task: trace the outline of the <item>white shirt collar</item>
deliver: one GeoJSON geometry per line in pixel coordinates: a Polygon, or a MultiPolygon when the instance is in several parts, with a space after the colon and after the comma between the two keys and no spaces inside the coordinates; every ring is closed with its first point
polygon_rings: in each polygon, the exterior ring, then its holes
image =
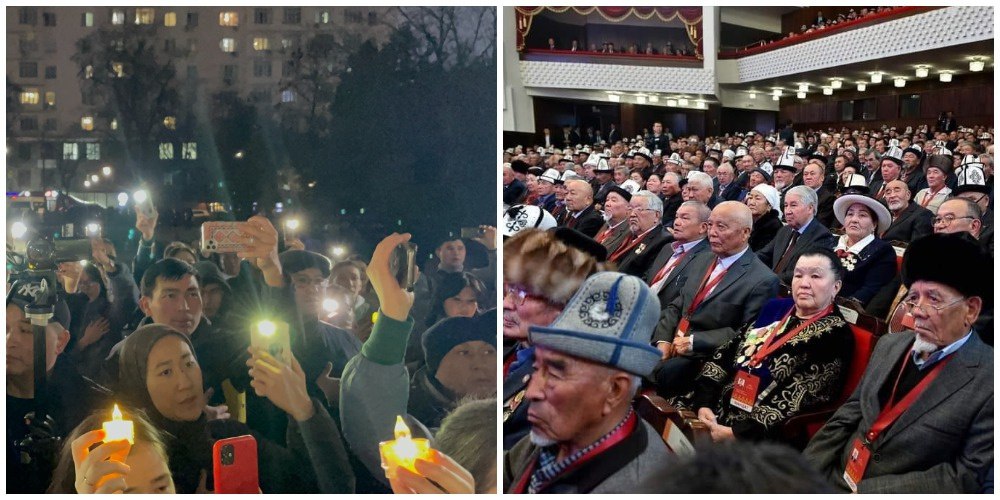
{"type": "Polygon", "coordinates": [[[723,268],[724,269],[728,269],[741,257],[749,250],[749,245],[741,251],[733,255],[723,258],[719,258],[719,261],[723,268]]]}
{"type": "Polygon", "coordinates": [[[860,255],[860,252],[875,239],[874,234],[871,234],[861,240],[857,243],[850,247],[847,246],[847,234],[840,236],[837,247],[835,249],[845,250],[856,255],[860,255]]]}
{"type": "Polygon", "coordinates": [[[684,253],[689,251],[695,246],[701,242],[704,238],[704,237],[699,239],[688,242],[680,245],[680,247],[684,253]]]}

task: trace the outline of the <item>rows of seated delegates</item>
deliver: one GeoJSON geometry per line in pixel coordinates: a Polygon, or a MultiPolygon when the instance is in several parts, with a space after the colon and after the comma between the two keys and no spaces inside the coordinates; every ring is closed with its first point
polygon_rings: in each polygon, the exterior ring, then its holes
{"type": "Polygon", "coordinates": [[[138,246],[134,257],[117,253],[129,243],[94,237],[80,260],[56,261],[49,271],[57,284],[42,280],[43,268],[7,269],[7,491],[22,493],[194,493],[198,492],[329,493],[482,493],[496,490],[496,312],[496,228],[480,225],[477,236],[440,242],[429,265],[410,274],[415,282],[402,284],[390,266],[396,248],[409,240],[411,235],[393,233],[380,242],[369,259],[353,256],[332,261],[289,233],[280,236],[269,218],[258,215],[236,225],[239,252],[215,253],[161,236],[156,209],[135,211],[138,246]],[[48,310],[52,317],[35,321],[38,310],[48,310]],[[35,355],[35,345],[44,345],[46,352],[35,355]],[[45,374],[35,379],[43,362],[45,374]]]}
{"type": "Polygon", "coordinates": [[[936,123],[904,128],[796,130],[791,122],[771,133],[739,132],[713,137],[672,135],[656,122],[651,135],[569,146],[520,145],[503,151],[503,490],[512,493],[582,492],[721,493],[861,492],[866,493],[993,492],[993,265],[993,129],[981,126],[959,126],[949,111],[936,123]]]}

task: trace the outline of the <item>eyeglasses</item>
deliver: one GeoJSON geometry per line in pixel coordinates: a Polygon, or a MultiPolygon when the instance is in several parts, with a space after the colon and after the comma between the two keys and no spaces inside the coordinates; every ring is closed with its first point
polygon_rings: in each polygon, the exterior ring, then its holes
{"type": "Polygon", "coordinates": [[[941,305],[927,304],[921,305],[911,300],[903,301],[902,303],[907,308],[907,312],[911,314],[915,309],[920,311],[922,315],[930,315],[930,310],[932,310],[936,313],[940,314],[943,310],[951,307],[965,300],[965,297],[960,298],[947,304],[941,305]]]}
{"type": "Polygon", "coordinates": [[[529,297],[540,301],[552,303],[546,297],[539,295],[529,293],[524,287],[517,285],[504,285],[504,292],[503,299],[505,299],[509,296],[513,296],[514,303],[518,306],[522,306],[529,297]]]}
{"type": "Polygon", "coordinates": [[[955,220],[962,219],[977,219],[972,216],[965,216],[959,217],[951,215],[945,216],[937,216],[932,219],[932,224],[935,225],[943,224],[946,227],[951,225],[955,220]]]}
{"type": "Polygon", "coordinates": [[[657,211],[649,208],[635,207],[630,207],[632,206],[628,207],[628,212],[633,212],[650,211],[657,211]]]}
{"type": "Polygon", "coordinates": [[[308,288],[327,288],[329,285],[329,279],[311,279],[307,278],[293,277],[292,282],[295,288],[301,289],[308,288]]]}

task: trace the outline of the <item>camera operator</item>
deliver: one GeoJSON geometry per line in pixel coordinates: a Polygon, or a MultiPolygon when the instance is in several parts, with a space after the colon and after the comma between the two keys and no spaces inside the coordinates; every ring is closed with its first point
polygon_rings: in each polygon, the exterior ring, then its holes
{"type": "Polygon", "coordinates": [[[53,315],[45,329],[47,385],[45,395],[46,419],[36,419],[34,411],[36,407],[34,377],[34,338],[32,326],[23,309],[31,303],[31,299],[17,294],[15,290],[6,300],[7,449],[7,493],[44,493],[49,484],[61,444],[61,439],[94,409],[102,405],[104,397],[98,389],[79,375],[63,355],[70,338],[66,325],[70,325],[70,313],[64,300],[56,302],[53,315]]]}

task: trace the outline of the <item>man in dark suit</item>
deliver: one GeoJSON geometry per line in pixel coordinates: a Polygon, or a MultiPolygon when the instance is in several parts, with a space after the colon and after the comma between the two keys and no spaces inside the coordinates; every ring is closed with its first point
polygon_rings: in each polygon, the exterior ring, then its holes
{"type": "Polygon", "coordinates": [[[673,172],[665,172],[662,176],[662,180],[660,193],[662,197],[664,207],[663,212],[662,222],[665,227],[669,228],[673,226],[673,222],[677,211],[684,200],[679,184],[680,180],[678,175],[673,172]]]}
{"type": "Polygon", "coordinates": [[[696,201],[684,202],[678,209],[673,222],[672,233],[674,237],[674,242],[662,248],[643,278],[657,296],[658,296],[662,309],[675,300],[681,289],[676,285],[679,276],[683,275],[696,255],[709,249],[707,237],[708,220],[712,211],[704,204],[696,201]]]}
{"type": "Polygon", "coordinates": [[[886,203],[892,216],[891,224],[888,228],[880,237],[883,241],[899,241],[909,243],[929,234],[933,231],[932,220],[934,216],[932,212],[916,203],[911,202],[911,194],[906,183],[897,179],[887,184],[884,191],[886,203]]]}
{"type": "Polygon", "coordinates": [[[616,143],[622,139],[621,131],[617,130],[615,124],[611,123],[610,130],[609,129],[607,142],[612,145],[616,143]]]}
{"type": "Polygon", "coordinates": [[[841,490],[862,493],[981,493],[993,466],[993,349],[982,342],[972,326],[985,303],[992,301],[992,281],[981,279],[982,270],[992,268],[992,260],[973,242],[964,236],[935,234],[914,242],[905,254],[902,274],[909,289],[905,307],[916,329],[881,337],[857,389],[817,433],[802,454],[810,464],[841,490]],[[885,417],[890,404],[901,410],[885,417]]]}
{"type": "Polygon", "coordinates": [[[672,235],[665,231],[661,223],[662,211],[662,201],[649,191],[641,191],[633,194],[629,202],[629,212],[628,221],[630,234],[622,245],[609,256],[608,260],[617,264],[619,272],[636,276],[643,277],[662,248],[673,239],[672,235]]]}
{"type": "Polygon", "coordinates": [[[817,199],[815,191],[807,186],[796,186],[786,193],[784,213],[787,225],[779,229],[774,239],[763,248],[757,252],[757,257],[778,275],[782,283],[790,286],[795,263],[799,255],[809,248],[818,247],[833,249],[837,243],[836,237],[821,223],[815,218],[817,199]]]}
{"type": "Polygon", "coordinates": [[[647,142],[646,147],[651,151],[660,150],[662,154],[669,157],[672,152],[669,142],[669,136],[666,135],[663,130],[663,126],[661,122],[655,122],[653,125],[653,131],[647,142]]]}
{"type": "Polygon", "coordinates": [[[527,193],[527,188],[525,184],[515,178],[513,168],[509,165],[505,164],[503,168],[503,203],[507,205],[512,205],[520,202],[527,193]]]}
{"type": "Polygon", "coordinates": [[[653,337],[654,342],[663,354],[663,359],[652,374],[659,392],[665,396],[683,394],[689,391],[702,361],[710,356],[721,345],[732,338],[743,325],[754,320],[765,302],[775,297],[778,289],[778,278],[750,251],[748,243],[752,222],[752,214],[747,206],[737,201],[721,202],[712,212],[708,224],[708,236],[711,252],[703,252],[695,257],[677,284],[682,289],[677,297],[664,308],[653,337]]]}
{"type": "Polygon", "coordinates": [[[565,199],[566,214],[559,225],[575,229],[591,238],[595,237],[604,223],[603,219],[600,214],[596,212],[593,206],[593,190],[589,183],[583,180],[566,180],[567,192],[565,199]]]}
{"type": "Polygon", "coordinates": [[[814,190],[817,197],[817,206],[816,217],[826,228],[835,227],[837,220],[833,210],[833,204],[836,198],[833,192],[829,190],[823,185],[824,177],[824,169],[815,163],[812,162],[804,167],[803,174],[804,185],[814,190]]]}
{"type": "Polygon", "coordinates": [[[735,181],[735,171],[731,164],[726,163],[719,166],[717,170],[717,178],[719,185],[719,199],[723,201],[736,201],[741,192],[741,187],[735,181]]]}

